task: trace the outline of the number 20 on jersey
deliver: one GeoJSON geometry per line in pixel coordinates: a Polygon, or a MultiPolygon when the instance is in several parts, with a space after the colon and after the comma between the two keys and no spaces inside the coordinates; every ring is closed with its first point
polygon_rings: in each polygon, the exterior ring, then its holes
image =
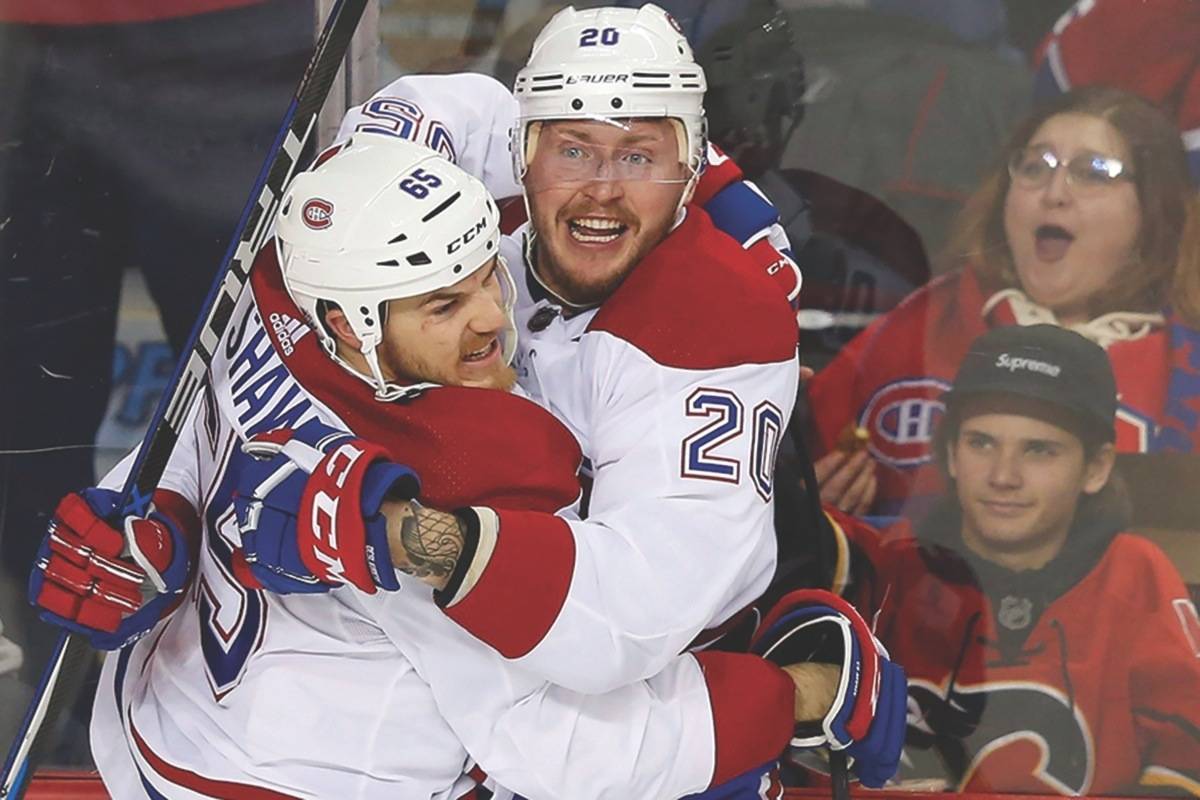
{"type": "Polygon", "coordinates": [[[701,387],[692,392],[685,402],[687,416],[707,418],[709,422],[683,440],[681,450],[681,473],[682,477],[739,484],[742,476],[742,462],[747,462],[749,475],[759,495],[769,501],[773,492],[774,466],[783,428],[782,412],[772,403],[764,400],[751,411],[749,441],[744,437],[746,420],[745,406],[737,395],[729,390],[701,387]],[[716,454],[719,448],[725,455],[716,454]]]}

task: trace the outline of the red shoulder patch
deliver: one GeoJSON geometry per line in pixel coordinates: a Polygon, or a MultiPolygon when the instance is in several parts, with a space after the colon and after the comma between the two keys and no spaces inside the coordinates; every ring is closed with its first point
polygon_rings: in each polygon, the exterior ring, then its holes
{"type": "MultiPolygon", "coordinates": [[[[552,512],[573,503],[580,493],[577,474],[583,454],[573,435],[548,412],[527,399],[497,390],[457,387],[437,387],[408,402],[379,402],[368,384],[350,376],[324,353],[315,336],[292,337],[290,349],[283,349],[268,325],[274,347],[295,379],[350,426],[355,435],[385,447],[398,460],[414,469],[422,480],[422,500],[435,507],[448,508],[475,505],[552,512]]],[[[272,313],[303,317],[284,289],[273,246],[262,249],[250,276],[259,314],[266,320],[272,313]]]]}
{"type": "Polygon", "coordinates": [[[687,369],[715,369],[747,363],[771,363],[789,360],[796,352],[799,331],[787,300],[753,257],[728,236],[716,229],[705,211],[691,205],[683,223],[647,255],[594,317],[588,330],[608,332],[632,344],[662,365],[687,369]]]}

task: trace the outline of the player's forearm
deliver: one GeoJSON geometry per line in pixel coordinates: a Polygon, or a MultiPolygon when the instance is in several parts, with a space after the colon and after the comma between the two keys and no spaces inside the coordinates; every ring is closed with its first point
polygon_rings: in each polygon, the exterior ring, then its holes
{"type": "Polygon", "coordinates": [[[435,589],[444,589],[464,553],[466,534],[465,527],[461,520],[453,514],[401,501],[385,500],[381,510],[387,520],[389,544],[392,562],[396,569],[419,579],[435,589]]]}

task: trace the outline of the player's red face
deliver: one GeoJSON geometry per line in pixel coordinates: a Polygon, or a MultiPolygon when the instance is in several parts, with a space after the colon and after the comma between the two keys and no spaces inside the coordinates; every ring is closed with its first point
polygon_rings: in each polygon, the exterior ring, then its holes
{"type": "Polygon", "coordinates": [[[380,365],[385,377],[403,383],[429,381],[445,385],[510,389],[515,381],[513,372],[503,359],[501,338],[507,325],[497,260],[493,261],[448,288],[417,297],[390,301],[383,342],[379,350],[380,365]]]}
{"type": "Polygon", "coordinates": [[[1021,287],[1032,300],[1055,311],[1064,324],[1088,320],[1088,301],[1123,270],[1132,268],[1141,227],[1141,211],[1127,145],[1118,131],[1105,120],[1085,114],[1065,113],[1049,118],[1031,138],[1023,163],[1017,156],[1011,169],[1012,183],[1005,200],[1004,229],[1021,287]]]}
{"type": "Polygon", "coordinates": [[[1081,495],[1098,492],[1107,481],[1112,462],[1111,447],[1102,448],[1091,461],[1085,459],[1083,445],[1077,436],[1058,425],[1029,414],[1030,406],[1010,399],[994,400],[981,399],[968,401],[957,438],[949,444],[948,465],[962,510],[965,544],[981,556],[1013,568],[1037,568],[1059,552],[1071,525],[1081,495]]]}
{"type": "Polygon", "coordinates": [[[687,183],[687,169],[681,162],[675,124],[665,119],[631,121],[618,125],[602,121],[559,121],[543,124],[524,180],[533,225],[538,237],[537,271],[542,280],[563,299],[581,305],[598,304],[611,294],[642,257],[666,236],[687,183]]]}

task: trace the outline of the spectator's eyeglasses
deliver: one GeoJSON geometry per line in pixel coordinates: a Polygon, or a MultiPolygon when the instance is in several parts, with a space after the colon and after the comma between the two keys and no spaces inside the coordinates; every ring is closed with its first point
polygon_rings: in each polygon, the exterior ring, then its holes
{"type": "Polygon", "coordinates": [[[1111,185],[1121,180],[1131,180],[1134,176],[1121,159],[1094,153],[1083,153],[1066,161],[1062,160],[1052,151],[1039,148],[1024,148],[1014,153],[1008,162],[1008,170],[1014,184],[1023,188],[1034,189],[1044,188],[1051,180],[1054,173],[1061,167],[1066,168],[1066,182],[1075,189],[1083,192],[1092,191],[1111,185]]]}

